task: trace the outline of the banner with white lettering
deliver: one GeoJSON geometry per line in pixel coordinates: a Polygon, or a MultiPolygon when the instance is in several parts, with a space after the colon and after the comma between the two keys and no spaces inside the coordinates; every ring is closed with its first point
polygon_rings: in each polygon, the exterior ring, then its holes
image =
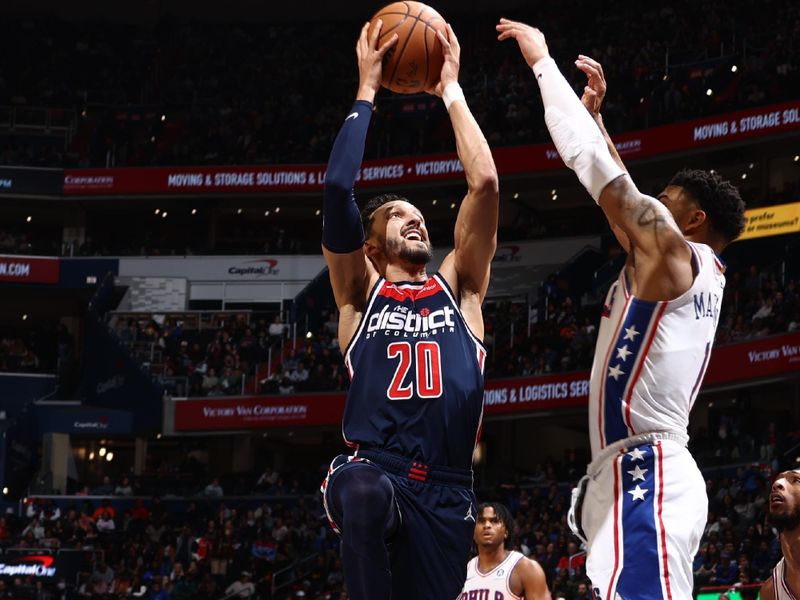
{"type": "MultiPolygon", "coordinates": [[[[173,399],[176,432],[219,430],[243,430],[295,426],[336,426],[340,424],[345,405],[345,395],[340,393],[286,396],[269,396],[173,399]]],[[[588,405],[590,372],[577,372],[486,381],[484,395],[485,415],[489,417],[506,414],[516,414],[588,405]]],[[[703,385],[703,390],[717,385],[734,383],[800,371],[800,332],[715,348],[703,385]]]]}
{"type": "MultiPolygon", "coordinates": [[[[64,171],[63,194],[70,196],[124,195],[141,196],[160,194],[189,195],[227,193],[309,192],[321,190],[325,179],[325,165],[269,165],[263,166],[188,167],[122,168],[102,169],[68,169],[64,171]]],[[[790,102],[632,132],[613,137],[621,157],[632,160],[727,143],[800,129],[800,99],[790,102]]],[[[407,157],[365,161],[358,174],[357,187],[361,188],[441,181],[463,181],[463,167],[454,152],[420,157],[407,157]]],[[[532,173],[565,168],[552,143],[492,149],[499,175],[532,173]]]]}
{"type": "Polygon", "coordinates": [[[60,262],[58,258],[50,258],[8,255],[0,255],[0,282],[57,284],[59,280],[59,272],[60,262]]]}
{"type": "Polygon", "coordinates": [[[743,343],[718,347],[713,350],[709,366],[703,382],[703,390],[716,385],[743,382],[750,380],[790,373],[800,374],[800,331],[788,334],[768,337],[743,343]]]}

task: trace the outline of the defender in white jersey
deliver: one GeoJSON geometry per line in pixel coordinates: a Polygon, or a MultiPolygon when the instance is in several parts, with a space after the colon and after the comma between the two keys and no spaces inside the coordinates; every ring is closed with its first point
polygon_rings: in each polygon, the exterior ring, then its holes
{"type": "Polygon", "coordinates": [[[744,228],[744,205],[736,188],[712,172],[679,171],[656,199],[638,192],[602,124],[599,112],[606,86],[600,64],[582,55],[575,63],[590,79],[580,101],[551,58],[542,32],[530,26],[502,19],[497,27],[501,39],[515,38],[535,75],[541,91],[547,125],[558,152],[604,212],[629,257],[621,274],[608,293],[600,326],[590,385],[589,425],[593,459],[579,488],[574,491],[570,519],[574,531],[588,542],[587,573],[593,582],[595,598],[632,600],[668,599],[687,600],[692,597],[692,564],[706,520],[707,500],[702,476],[686,448],[688,416],[708,364],[725,283],[724,266],[718,255],[744,228]]]}
{"type": "Polygon", "coordinates": [[[800,600],[800,470],[791,470],[779,474],[772,485],[769,500],[769,520],[778,529],[783,556],[774,569],[772,577],[763,584],[760,591],[760,600],[800,600]]]}
{"type": "Polygon", "coordinates": [[[468,562],[467,569],[467,578],[459,600],[550,600],[551,597],[543,570],[536,562],[525,557],[522,553],[511,550],[514,527],[514,523],[508,510],[504,505],[497,503],[484,503],[478,507],[474,538],[479,554],[468,562]]]}

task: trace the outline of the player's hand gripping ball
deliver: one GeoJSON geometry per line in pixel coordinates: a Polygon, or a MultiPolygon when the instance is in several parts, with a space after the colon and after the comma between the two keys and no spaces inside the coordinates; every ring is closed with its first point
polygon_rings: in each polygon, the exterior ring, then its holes
{"type": "Polygon", "coordinates": [[[425,4],[414,1],[405,1],[391,3],[378,11],[370,21],[369,36],[374,30],[376,21],[380,18],[383,23],[377,43],[378,48],[394,34],[398,35],[398,42],[384,55],[382,67],[382,86],[394,92],[405,94],[415,94],[434,88],[439,80],[444,60],[442,46],[436,34],[437,30],[447,37],[446,22],[438,12],[425,4]]]}

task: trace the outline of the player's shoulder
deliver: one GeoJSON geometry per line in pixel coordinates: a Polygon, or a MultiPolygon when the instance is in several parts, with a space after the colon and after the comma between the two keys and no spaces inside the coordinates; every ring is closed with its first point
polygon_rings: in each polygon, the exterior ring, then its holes
{"type": "Polygon", "coordinates": [[[762,585],[760,589],[760,598],[763,600],[768,600],[775,597],[774,584],[773,578],[771,575],[762,585]]]}
{"type": "Polygon", "coordinates": [[[513,556],[516,563],[513,570],[523,577],[544,577],[544,571],[537,561],[527,557],[521,553],[517,552],[518,556],[513,556]]]}

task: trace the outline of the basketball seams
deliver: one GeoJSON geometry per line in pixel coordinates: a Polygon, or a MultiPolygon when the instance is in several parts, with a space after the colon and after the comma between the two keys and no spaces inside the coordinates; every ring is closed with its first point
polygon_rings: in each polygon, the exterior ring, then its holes
{"type": "Polygon", "coordinates": [[[414,93],[418,80],[427,90],[430,86],[432,77],[438,79],[432,71],[441,60],[432,60],[431,54],[435,52],[435,46],[438,41],[436,23],[447,23],[435,10],[425,4],[403,0],[388,5],[385,10],[374,15],[373,20],[383,17],[394,17],[399,19],[391,27],[381,31],[378,40],[379,46],[389,35],[398,34],[403,37],[402,44],[395,47],[386,58],[391,57],[391,73],[383,77],[386,87],[393,91],[401,93],[414,93]],[[423,71],[409,79],[405,76],[405,69],[415,62],[420,65],[424,61],[425,66],[423,71]],[[404,84],[398,83],[398,71],[404,72],[403,78],[404,84]],[[424,26],[422,31],[414,29],[420,21],[424,26]],[[433,40],[429,39],[429,31],[433,34],[433,40]],[[418,8],[418,12],[414,15],[413,11],[418,8]],[[413,23],[408,21],[413,18],[413,23]]]}

